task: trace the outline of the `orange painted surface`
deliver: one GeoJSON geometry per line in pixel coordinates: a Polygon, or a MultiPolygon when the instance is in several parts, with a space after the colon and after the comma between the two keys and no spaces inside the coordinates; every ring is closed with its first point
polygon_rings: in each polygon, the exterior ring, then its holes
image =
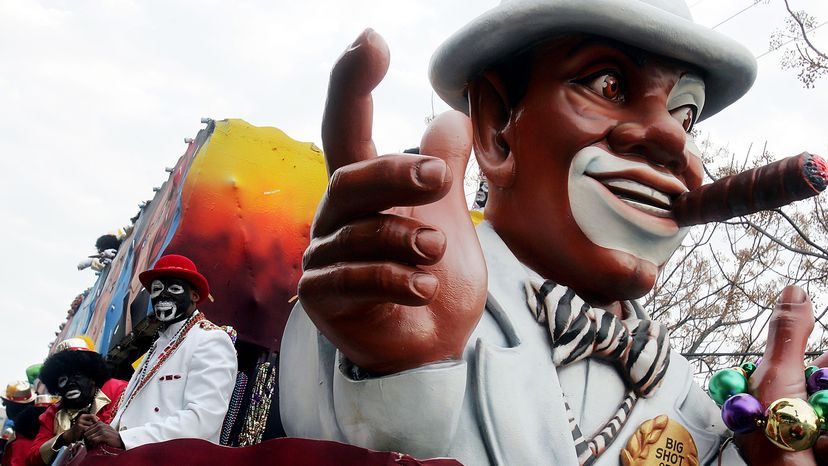
{"type": "Polygon", "coordinates": [[[212,136],[199,150],[186,176],[181,197],[181,217],[179,225],[164,254],[175,253],[190,256],[209,281],[214,302],[205,302],[200,307],[214,323],[232,325],[238,330],[240,339],[276,350],[292,304],[301,271],[301,257],[308,244],[309,228],[318,202],[328,182],[322,152],[312,144],[295,141],[276,128],[255,127],[241,120],[224,120],[216,123],[212,136]]]}

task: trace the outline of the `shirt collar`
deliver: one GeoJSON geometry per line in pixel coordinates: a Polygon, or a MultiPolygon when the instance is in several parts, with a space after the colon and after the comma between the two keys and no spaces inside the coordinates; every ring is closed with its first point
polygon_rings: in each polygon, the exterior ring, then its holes
{"type": "Polygon", "coordinates": [[[191,317],[174,323],[159,331],[159,336],[163,337],[167,340],[172,339],[177,332],[185,325],[188,320],[198,314],[199,310],[195,310],[191,317]]]}

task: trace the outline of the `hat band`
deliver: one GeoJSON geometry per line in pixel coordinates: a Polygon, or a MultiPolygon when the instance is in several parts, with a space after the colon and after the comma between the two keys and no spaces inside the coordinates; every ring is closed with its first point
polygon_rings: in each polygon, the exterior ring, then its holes
{"type": "Polygon", "coordinates": [[[13,395],[7,398],[10,399],[8,400],[15,402],[26,402],[31,401],[31,395],[13,395]]]}

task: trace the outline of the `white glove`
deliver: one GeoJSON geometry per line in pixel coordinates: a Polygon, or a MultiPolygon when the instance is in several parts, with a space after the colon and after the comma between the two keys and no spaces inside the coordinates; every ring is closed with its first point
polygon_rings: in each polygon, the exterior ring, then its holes
{"type": "Polygon", "coordinates": [[[80,262],[79,262],[77,266],[78,270],[83,270],[90,267],[93,263],[93,259],[91,258],[87,258],[80,262]]]}

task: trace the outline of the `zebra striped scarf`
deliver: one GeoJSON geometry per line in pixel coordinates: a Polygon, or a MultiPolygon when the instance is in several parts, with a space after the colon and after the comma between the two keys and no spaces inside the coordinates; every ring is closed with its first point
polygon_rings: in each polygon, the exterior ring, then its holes
{"type": "Polygon", "coordinates": [[[668,331],[665,326],[646,319],[638,319],[632,314],[622,320],[607,311],[591,307],[570,289],[530,274],[531,278],[526,282],[527,303],[538,324],[547,325],[552,342],[552,358],[556,366],[563,366],[591,356],[615,362],[631,388],[613,416],[589,439],[583,435],[567,401],[565,405],[571,433],[580,466],[592,466],[612,442],[625,423],[629,415],[640,396],[647,397],[656,390],[668,368],[670,351],[668,331]]]}
{"type": "Polygon", "coordinates": [[[547,325],[552,342],[552,357],[556,366],[564,366],[588,357],[596,357],[615,362],[633,390],[642,397],[648,397],[656,390],[668,368],[670,351],[668,330],[663,324],[631,316],[621,320],[609,312],[589,306],[569,288],[560,286],[549,280],[543,281],[538,278],[530,278],[526,284],[528,306],[538,323],[547,325]]]}
{"type": "Polygon", "coordinates": [[[638,400],[638,396],[633,392],[629,392],[618,408],[615,415],[606,422],[603,427],[597,434],[590,438],[584,437],[575,419],[568,402],[564,401],[568,416],[569,424],[580,466],[592,466],[606,449],[614,440],[616,435],[625,423],[633,407],[638,400]]]}

